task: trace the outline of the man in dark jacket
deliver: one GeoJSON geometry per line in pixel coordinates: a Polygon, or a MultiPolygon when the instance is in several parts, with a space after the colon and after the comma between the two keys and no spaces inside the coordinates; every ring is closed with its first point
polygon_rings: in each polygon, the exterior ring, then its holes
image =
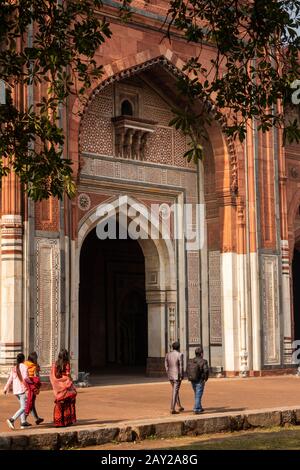
{"type": "Polygon", "coordinates": [[[179,411],[183,411],[184,409],[181,404],[179,394],[180,385],[184,375],[184,366],[183,355],[180,351],[180,343],[177,341],[172,344],[173,351],[166,354],[165,361],[165,368],[170,382],[172,386],[171,411],[171,414],[177,414],[175,407],[177,404],[179,411]]]}
{"type": "Polygon", "coordinates": [[[204,410],[201,405],[201,401],[204,390],[205,384],[208,379],[209,375],[209,370],[208,363],[203,357],[203,347],[198,347],[195,351],[195,358],[189,361],[188,368],[188,378],[191,382],[194,391],[195,397],[194,414],[201,414],[204,410]]]}

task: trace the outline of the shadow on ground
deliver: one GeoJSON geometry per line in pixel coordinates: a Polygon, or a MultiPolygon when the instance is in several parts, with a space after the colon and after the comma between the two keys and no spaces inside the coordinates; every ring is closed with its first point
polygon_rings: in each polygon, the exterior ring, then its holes
{"type": "Polygon", "coordinates": [[[213,413],[225,413],[231,412],[235,413],[236,412],[240,412],[246,410],[246,408],[240,408],[222,407],[214,407],[208,408],[209,407],[205,408],[205,413],[202,415],[213,413]]]}

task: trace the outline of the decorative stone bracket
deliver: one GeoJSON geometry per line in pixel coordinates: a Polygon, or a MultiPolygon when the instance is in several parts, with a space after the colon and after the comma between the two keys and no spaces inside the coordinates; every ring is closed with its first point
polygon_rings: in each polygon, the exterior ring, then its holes
{"type": "Polygon", "coordinates": [[[157,122],[128,116],[119,116],[112,118],[112,120],[115,130],[115,152],[117,157],[118,157],[136,160],[143,160],[146,143],[149,135],[155,131],[157,122]]]}
{"type": "Polygon", "coordinates": [[[176,304],[169,304],[168,307],[168,332],[169,346],[171,346],[174,342],[178,340],[177,334],[176,321],[176,304]]]}

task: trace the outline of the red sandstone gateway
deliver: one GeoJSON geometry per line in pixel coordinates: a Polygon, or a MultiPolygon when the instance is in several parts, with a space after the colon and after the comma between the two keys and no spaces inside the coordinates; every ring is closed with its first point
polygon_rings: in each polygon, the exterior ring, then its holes
{"type": "MultiPolygon", "coordinates": [[[[139,370],[150,375],[162,375],[164,357],[173,341],[179,340],[185,357],[191,357],[195,348],[201,343],[213,369],[221,375],[255,375],[286,372],[292,368],[293,339],[300,339],[300,210],[300,157],[298,144],[282,148],[280,136],[275,129],[266,135],[250,130],[243,145],[228,140],[223,134],[220,122],[215,121],[206,129],[205,160],[197,166],[183,158],[188,143],[185,135],[169,126],[174,105],[179,106],[176,81],[189,57],[196,55],[198,47],[175,36],[171,43],[162,39],[161,22],[166,12],[166,2],[159,1],[154,5],[135,1],[134,23],[124,23],[114,17],[112,21],[113,38],[99,49],[96,60],[104,66],[104,74],[88,95],[88,103],[83,110],[74,97],[64,112],[65,131],[68,151],[78,183],[78,196],[72,201],[51,199],[35,204],[23,197],[19,183],[13,173],[2,179],[1,202],[1,247],[2,259],[1,282],[0,357],[1,375],[6,375],[12,357],[22,350],[35,349],[39,355],[42,375],[47,375],[60,347],[70,350],[72,371],[95,371],[107,367],[109,372],[139,370]],[[115,209],[118,227],[125,236],[129,227],[121,225],[125,208],[116,204],[120,195],[127,195],[132,204],[141,203],[147,210],[154,204],[176,205],[178,211],[172,216],[170,238],[163,238],[165,220],[161,215],[149,226],[147,214],[141,214],[138,221],[140,237],[99,240],[96,233],[98,207],[105,202],[115,209]],[[187,250],[185,241],[173,235],[183,225],[185,204],[205,204],[204,244],[201,249],[187,250]],[[157,230],[162,236],[152,239],[151,232],[157,230]]],[[[202,53],[207,65],[215,53],[212,47],[204,45],[202,53]]],[[[293,119],[299,113],[296,108],[288,111],[293,119]]],[[[132,213],[127,222],[134,221],[138,214],[132,213]]],[[[114,8],[106,6],[107,13],[114,15],[114,8]]],[[[195,215],[190,228],[197,223],[195,215]]]]}

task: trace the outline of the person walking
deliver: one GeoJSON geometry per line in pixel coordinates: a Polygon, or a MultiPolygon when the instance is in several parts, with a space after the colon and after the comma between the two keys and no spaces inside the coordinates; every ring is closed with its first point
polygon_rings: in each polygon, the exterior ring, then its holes
{"type": "Polygon", "coordinates": [[[197,414],[204,412],[201,401],[203,396],[204,388],[209,376],[209,369],[208,362],[203,357],[203,350],[202,346],[195,349],[195,358],[189,360],[187,370],[187,378],[191,383],[195,396],[194,413],[197,414]]]}
{"type": "Polygon", "coordinates": [[[39,375],[40,367],[37,360],[38,357],[35,351],[28,356],[28,360],[24,362],[27,367],[28,371],[28,375],[32,383],[26,383],[28,393],[27,394],[27,398],[25,412],[26,420],[31,411],[37,425],[41,424],[45,420],[39,417],[37,413],[35,404],[36,398],[40,391],[41,383],[39,375]]]}
{"type": "Polygon", "coordinates": [[[165,361],[165,368],[170,382],[172,386],[171,408],[170,411],[171,414],[176,414],[185,409],[181,405],[179,393],[181,383],[183,379],[184,375],[183,353],[180,353],[180,343],[177,341],[172,344],[172,351],[166,354],[165,361]],[[175,408],[177,404],[178,408],[177,412],[175,408]]]}
{"type": "Polygon", "coordinates": [[[15,422],[20,416],[21,425],[21,429],[26,429],[32,425],[26,421],[25,409],[26,407],[26,392],[27,390],[26,383],[30,381],[28,374],[28,369],[24,363],[25,357],[23,353],[18,353],[16,360],[16,365],[11,369],[10,375],[6,384],[4,388],[4,394],[7,394],[12,384],[12,389],[13,393],[17,398],[20,404],[20,408],[18,410],[11,418],[7,419],[7,424],[11,429],[15,429],[15,422]]]}
{"type": "Polygon", "coordinates": [[[55,427],[59,427],[70,426],[76,422],[76,397],[77,393],[70,374],[70,363],[68,351],[66,349],[62,349],[59,354],[56,363],[51,367],[50,380],[52,385],[55,398],[54,415],[54,423],[55,427]]]}

